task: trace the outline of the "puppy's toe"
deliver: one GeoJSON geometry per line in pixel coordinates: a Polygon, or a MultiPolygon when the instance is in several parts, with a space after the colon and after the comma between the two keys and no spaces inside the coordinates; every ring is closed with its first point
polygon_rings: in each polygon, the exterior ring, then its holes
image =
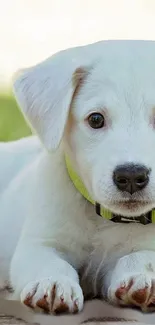
{"type": "MultiPolygon", "coordinates": [[[[135,306],[141,308],[141,310],[146,311],[151,311],[155,310],[155,280],[153,279],[152,278],[152,274],[146,273],[148,274],[144,274],[128,275],[124,280],[117,283],[109,288],[108,293],[108,298],[113,304],[129,306],[135,306]]],[[[154,277],[155,279],[155,274],[154,277]]]]}
{"type": "Polygon", "coordinates": [[[53,277],[44,279],[40,281],[33,283],[29,283],[24,289],[21,294],[21,301],[27,306],[34,309],[38,308],[46,312],[51,313],[62,313],[66,312],[71,313],[75,313],[81,311],[83,307],[83,294],[81,289],[78,283],[74,282],[67,277],[62,277],[62,276],[58,279],[54,279],[53,277]]]}

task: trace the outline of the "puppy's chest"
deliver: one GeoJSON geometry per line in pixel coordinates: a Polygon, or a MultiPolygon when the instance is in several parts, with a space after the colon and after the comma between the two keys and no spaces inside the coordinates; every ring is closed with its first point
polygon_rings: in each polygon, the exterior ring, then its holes
{"type": "Polygon", "coordinates": [[[102,250],[110,253],[115,252],[121,252],[125,254],[129,253],[133,251],[142,250],[155,250],[155,225],[151,224],[146,225],[136,224],[114,224],[113,226],[112,222],[110,225],[106,225],[102,227],[103,228],[99,230],[94,239],[94,248],[98,249],[100,247],[102,250]]]}

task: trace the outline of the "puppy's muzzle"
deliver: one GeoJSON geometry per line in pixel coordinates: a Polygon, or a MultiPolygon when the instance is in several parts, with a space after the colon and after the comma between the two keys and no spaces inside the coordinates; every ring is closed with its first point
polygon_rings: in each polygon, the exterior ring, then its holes
{"type": "Polygon", "coordinates": [[[147,185],[149,183],[150,169],[144,166],[135,164],[125,164],[123,165],[117,166],[113,174],[113,179],[114,183],[120,191],[124,191],[127,192],[132,195],[133,194],[138,191],[143,190],[147,185]]]}

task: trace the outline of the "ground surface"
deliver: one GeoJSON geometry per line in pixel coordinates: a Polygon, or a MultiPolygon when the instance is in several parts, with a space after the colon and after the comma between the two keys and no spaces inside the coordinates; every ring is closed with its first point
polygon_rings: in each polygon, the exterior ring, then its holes
{"type": "Polygon", "coordinates": [[[4,324],[8,325],[10,324],[14,325],[12,324],[16,325],[19,324],[23,325],[27,323],[26,322],[20,319],[14,318],[16,317],[9,316],[3,315],[5,314],[0,314],[0,325],[4,324]]]}
{"type": "Polygon", "coordinates": [[[33,324],[48,325],[74,325],[78,324],[85,325],[120,325],[118,324],[125,325],[123,324],[129,325],[133,324],[134,325],[155,324],[155,314],[147,314],[145,315],[138,311],[130,309],[124,308],[118,308],[108,305],[107,303],[96,300],[89,302],[85,303],[85,308],[80,314],[73,316],[66,315],[62,316],[56,316],[46,315],[34,313],[30,311],[24,307],[18,302],[14,301],[10,301],[0,300],[0,325],[5,324],[6,325],[12,324],[16,325],[20,324],[23,325],[27,324],[29,325],[33,324]]]}

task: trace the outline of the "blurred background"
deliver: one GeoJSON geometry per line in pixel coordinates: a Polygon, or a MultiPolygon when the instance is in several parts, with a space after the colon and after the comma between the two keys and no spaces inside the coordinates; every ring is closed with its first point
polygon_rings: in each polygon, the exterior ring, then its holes
{"type": "Polygon", "coordinates": [[[30,66],[50,56],[57,51],[70,47],[94,42],[99,40],[110,39],[148,39],[155,40],[155,0],[0,0],[0,97],[0,141],[4,141],[13,140],[31,133],[26,125],[18,109],[11,92],[12,77],[17,70],[21,68],[30,66]]]}

